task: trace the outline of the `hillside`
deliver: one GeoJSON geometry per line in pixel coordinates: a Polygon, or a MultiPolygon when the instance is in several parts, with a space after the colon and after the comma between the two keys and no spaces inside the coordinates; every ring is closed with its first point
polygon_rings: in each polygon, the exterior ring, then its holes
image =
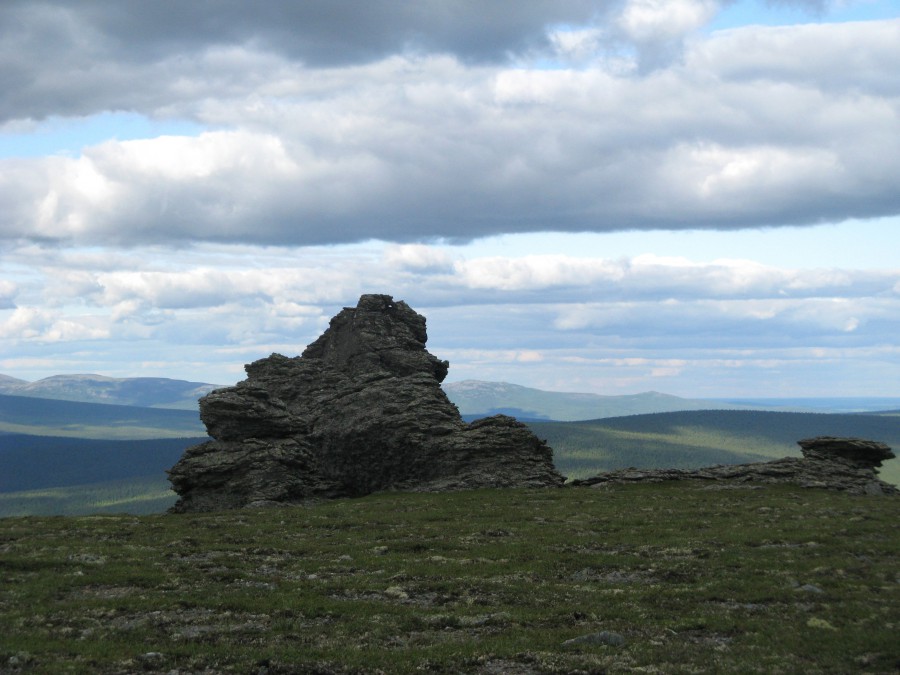
{"type": "Polygon", "coordinates": [[[147,514],[162,513],[174,504],[176,497],[163,472],[155,472],[149,475],[124,478],[95,483],[74,484],[61,487],[47,487],[11,492],[0,492],[0,517],[77,515],[106,513],[113,514],[147,514]]]}
{"type": "MultiPolygon", "coordinates": [[[[896,450],[900,449],[900,417],[884,415],[798,413],[759,411],[714,411],[706,410],[641,415],[581,422],[530,422],[529,426],[555,449],[555,461],[559,470],[570,478],[585,477],[607,470],[630,467],[647,468],[695,468],[703,466],[752,462],[787,456],[800,456],[797,440],[822,435],[858,437],[885,442],[896,450]]],[[[883,480],[900,485],[900,460],[890,460],[880,470],[883,480]]]]}
{"type": "Polygon", "coordinates": [[[892,411],[896,412],[900,404],[900,398],[894,397],[860,397],[805,397],[783,398],[747,398],[723,399],[724,402],[751,408],[793,412],[848,413],[885,414],[892,411]]]}
{"type": "Polygon", "coordinates": [[[149,440],[106,440],[5,434],[0,436],[0,464],[4,468],[0,475],[0,493],[4,493],[89,484],[154,475],[161,479],[165,477],[164,470],[172,466],[188,446],[205,441],[207,437],[177,438],[165,438],[149,440]]]}
{"type": "Polygon", "coordinates": [[[35,514],[93,513],[112,510],[142,513],[165,510],[174,501],[165,474],[187,447],[208,439],[197,411],[161,409],[0,395],[0,508],[0,516],[35,514]]]}
{"type": "Polygon", "coordinates": [[[0,432],[49,436],[110,439],[138,439],[169,438],[205,435],[205,428],[200,420],[196,407],[192,410],[182,410],[77,402],[61,400],[19,396],[0,395],[0,432]]]}
{"type": "Polygon", "coordinates": [[[797,488],[713,490],[702,484],[616,486],[604,489],[485,490],[436,494],[389,493],[304,507],[260,509],[211,514],[61,518],[0,519],[3,553],[0,577],[0,671],[47,673],[317,673],[321,675],[392,673],[532,674],[653,672],[658,673],[893,673],[898,665],[896,626],[900,620],[897,575],[899,501],[797,488]]]}

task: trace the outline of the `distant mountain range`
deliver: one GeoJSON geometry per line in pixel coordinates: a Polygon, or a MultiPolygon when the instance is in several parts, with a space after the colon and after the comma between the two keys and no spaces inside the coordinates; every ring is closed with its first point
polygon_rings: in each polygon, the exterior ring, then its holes
{"type": "MultiPolygon", "coordinates": [[[[465,417],[503,413],[523,419],[570,421],[614,417],[626,415],[715,408],[720,409],[750,409],[759,407],[737,403],[687,399],[656,392],[648,392],[632,395],[603,396],[594,394],[549,392],[508,383],[468,380],[444,384],[444,391],[465,417]]],[[[163,378],[113,378],[91,374],[58,375],[30,382],[0,374],[0,395],[61,400],[76,402],[196,410],[198,398],[222,385],[163,378]]]]}
{"type": "MultiPolygon", "coordinates": [[[[502,413],[526,420],[580,421],[640,414],[697,410],[769,410],[799,412],[843,413],[900,410],[900,398],[824,398],[690,399],[652,391],[629,395],[606,395],[546,391],[504,382],[467,380],[443,384],[443,389],[466,418],[502,413]]],[[[58,375],[31,382],[0,374],[0,394],[80,402],[189,410],[196,410],[198,398],[223,385],[164,378],[113,378],[92,374],[58,375]]]]}
{"type": "Polygon", "coordinates": [[[15,396],[64,400],[69,401],[177,409],[196,409],[198,398],[221,386],[212,384],[164,378],[112,378],[94,374],[77,374],[73,375],[58,375],[31,382],[0,374],[0,394],[15,396]]]}
{"type": "Polygon", "coordinates": [[[757,406],[721,401],[688,399],[652,391],[630,395],[601,395],[586,393],[551,392],[503,382],[492,382],[472,380],[445,383],[443,387],[448,396],[466,417],[489,414],[508,414],[524,420],[545,420],[570,421],[589,420],[639,414],[711,409],[734,410],[761,409],[757,406]]]}

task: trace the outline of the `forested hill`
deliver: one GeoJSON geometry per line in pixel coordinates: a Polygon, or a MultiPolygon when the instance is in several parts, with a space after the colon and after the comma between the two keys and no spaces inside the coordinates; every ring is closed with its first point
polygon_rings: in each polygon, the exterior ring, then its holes
{"type": "Polygon", "coordinates": [[[204,441],[207,437],[181,438],[165,438],[146,440],[105,440],[51,437],[11,434],[1,434],[0,439],[0,461],[4,470],[0,473],[0,493],[91,484],[150,476],[165,479],[165,470],[176,462],[187,447],[204,441]]]}
{"type": "Polygon", "coordinates": [[[196,410],[184,410],[90,403],[28,397],[0,395],[0,432],[56,436],[69,436],[87,438],[151,438],[205,435],[205,429],[196,410]]]}

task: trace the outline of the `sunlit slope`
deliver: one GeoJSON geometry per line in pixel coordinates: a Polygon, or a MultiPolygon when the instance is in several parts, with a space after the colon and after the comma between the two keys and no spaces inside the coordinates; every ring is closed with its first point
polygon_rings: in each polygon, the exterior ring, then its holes
{"type": "Polygon", "coordinates": [[[157,472],[151,475],[92,483],[35,489],[12,492],[0,492],[0,517],[60,515],[78,515],[100,513],[150,514],[163,512],[175,502],[177,498],[163,472],[157,472]]]}

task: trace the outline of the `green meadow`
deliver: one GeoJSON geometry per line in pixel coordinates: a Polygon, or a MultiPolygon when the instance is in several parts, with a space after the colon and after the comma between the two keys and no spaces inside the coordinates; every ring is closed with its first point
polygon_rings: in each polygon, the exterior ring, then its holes
{"type": "Polygon", "coordinates": [[[438,494],[389,493],[311,506],[189,515],[0,518],[0,672],[69,673],[630,673],[634,672],[805,673],[895,673],[900,666],[897,627],[900,622],[900,500],[787,487],[714,490],[690,483],[534,490],[487,490],[438,494]]]}

